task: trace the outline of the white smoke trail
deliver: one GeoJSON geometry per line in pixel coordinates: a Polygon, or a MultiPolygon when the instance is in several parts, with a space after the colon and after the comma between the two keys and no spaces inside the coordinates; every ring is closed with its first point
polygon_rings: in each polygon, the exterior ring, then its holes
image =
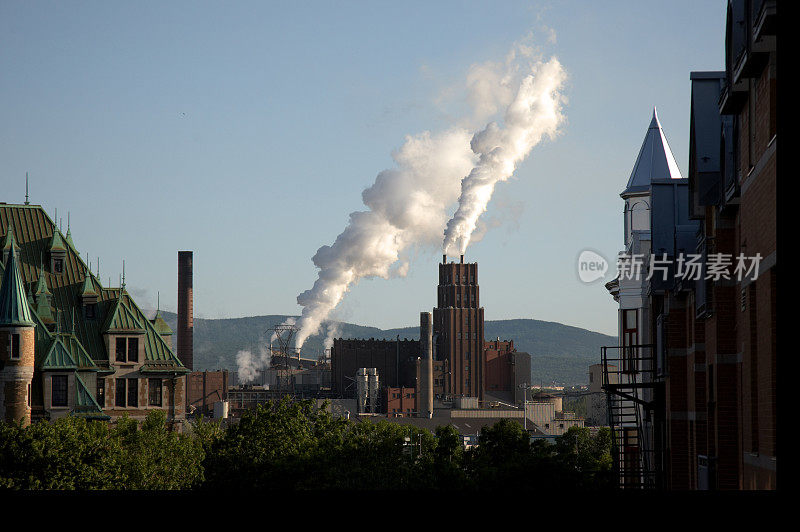
{"type": "MultiPolygon", "coordinates": [[[[294,347],[300,348],[308,337],[319,333],[322,324],[352,286],[363,278],[405,276],[409,268],[408,249],[415,246],[431,246],[440,244],[453,204],[461,197],[456,215],[462,217],[473,200],[472,184],[500,154],[492,155],[492,149],[502,144],[503,158],[510,161],[510,172],[495,172],[494,183],[512,174],[515,165],[544,134],[554,135],[545,118],[547,107],[545,100],[549,97],[560,122],[560,96],[555,92],[563,80],[563,72],[556,60],[551,60],[538,71],[532,67],[520,73],[519,59],[530,59],[533,50],[523,42],[516,43],[504,62],[472,66],[467,79],[469,98],[478,117],[508,105],[503,132],[493,123],[474,136],[465,128],[455,128],[440,134],[425,133],[407,137],[402,147],[392,155],[397,167],[379,173],[374,184],[362,192],[362,200],[369,210],[351,213],[348,225],[331,246],[322,246],[311,260],[320,271],[313,287],[297,296],[297,301],[303,308],[294,347]],[[513,87],[525,72],[529,72],[514,96],[513,87]],[[471,179],[465,193],[461,179],[471,179]]],[[[471,234],[492,193],[489,189],[482,208],[467,227],[471,234]]],[[[461,224],[455,223],[453,231],[459,230],[461,224]]]]}
{"type": "Polygon", "coordinates": [[[567,75],[558,60],[552,57],[549,61],[533,64],[530,73],[522,81],[515,97],[506,110],[503,129],[495,122],[490,123],[472,138],[471,148],[479,157],[479,162],[462,182],[458,209],[448,223],[442,248],[446,254],[456,256],[464,253],[469,243],[479,218],[486,210],[496,184],[510,178],[518,165],[545,136],[552,139],[557,135],[559,126],[563,121],[562,106],[564,99],[560,92],[567,75]]]}
{"type": "Polygon", "coordinates": [[[349,224],[331,246],[322,246],[311,259],[320,270],[318,278],[311,289],[300,294],[296,301],[303,307],[295,346],[301,347],[307,337],[318,333],[321,324],[342,299],[351,286],[363,278],[375,277],[388,278],[392,275],[403,275],[407,270],[407,266],[391,269],[408,247],[416,245],[435,245],[440,238],[448,216],[447,208],[458,198],[460,180],[475,163],[474,155],[469,148],[469,132],[462,129],[453,129],[437,135],[426,132],[416,136],[408,136],[403,146],[392,155],[397,167],[379,173],[374,184],[362,193],[363,202],[370,210],[351,213],[349,224]]]}
{"type": "Polygon", "coordinates": [[[260,347],[258,355],[249,350],[240,350],[236,355],[236,361],[238,368],[237,373],[238,383],[243,384],[254,381],[259,375],[262,369],[269,367],[271,359],[271,355],[264,347],[260,347]]]}
{"type": "Polygon", "coordinates": [[[327,332],[326,337],[323,343],[323,348],[326,350],[333,348],[334,339],[341,334],[341,324],[337,322],[328,322],[327,327],[327,332]]]}

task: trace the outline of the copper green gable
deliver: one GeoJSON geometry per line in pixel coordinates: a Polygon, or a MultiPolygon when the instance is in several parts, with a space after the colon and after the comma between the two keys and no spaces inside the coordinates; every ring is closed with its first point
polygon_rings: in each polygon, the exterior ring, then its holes
{"type": "Polygon", "coordinates": [[[50,251],[66,251],[66,247],[60,232],[56,227],[54,227],[52,239],[49,248],[50,251]]]}
{"type": "Polygon", "coordinates": [[[160,313],[160,310],[158,310],[152,322],[153,326],[158,333],[162,336],[168,336],[173,335],[173,331],[165,321],[160,313]]]}
{"type": "Polygon", "coordinates": [[[122,293],[114,304],[111,311],[108,315],[107,319],[102,330],[105,333],[114,333],[118,332],[135,333],[142,333],[146,332],[143,326],[134,314],[123,301],[122,293]]]}
{"type": "Polygon", "coordinates": [[[93,276],[90,274],[86,275],[84,280],[80,294],[82,297],[93,296],[98,296],[98,292],[94,290],[93,276]]]}
{"type": "Polygon", "coordinates": [[[109,420],[111,416],[105,415],[93,396],[88,390],[85,384],[76,372],[75,377],[76,390],[75,405],[70,415],[78,417],[83,417],[91,419],[109,420]]]}
{"type": "Polygon", "coordinates": [[[34,292],[36,296],[43,294],[48,295],[52,295],[47,285],[46,278],[44,270],[40,270],[39,279],[38,277],[34,292]]]}
{"type": "Polygon", "coordinates": [[[19,252],[19,245],[17,244],[13,229],[14,228],[10,226],[3,240],[2,249],[4,252],[8,250],[13,246],[19,252]]]}
{"type": "Polygon", "coordinates": [[[44,370],[54,370],[77,369],[77,364],[69,351],[60,339],[56,339],[52,344],[42,364],[41,369],[44,370]]]}
{"type": "Polygon", "coordinates": [[[98,367],[91,358],[83,346],[74,335],[70,334],[68,335],[64,335],[60,338],[69,351],[75,361],[77,368],[84,371],[88,370],[93,371],[98,371],[98,367]]]}
{"type": "Polygon", "coordinates": [[[17,258],[17,250],[12,246],[5,265],[2,283],[0,287],[0,325],[17,326],[35,326],[28,303],[17,258]]]}

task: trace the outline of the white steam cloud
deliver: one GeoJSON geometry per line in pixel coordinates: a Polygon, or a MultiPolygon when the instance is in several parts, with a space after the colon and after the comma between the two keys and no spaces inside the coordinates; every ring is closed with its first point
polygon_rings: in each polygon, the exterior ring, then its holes
{"type": "MultiPolygon", "coordinates": [[[[363,278],[405,276],[409,268],[409,252],[415,247],[431,247],[441,245],[445,233],[444,249],[453,256],[464,252],[481,214],[486,210],[496,183],[508,179],[518,165],[544,136],[554,137],[562,120],[560,90],[566,75],[556,59],[532,62],[533,48],[518,42],[502,63],[482,63],[471,68],[467,80],[468,97],[476,116],[480,117],[506,107],[503,129],[493,122],[474,135],[466,128],[454,128],[438,134],[427,132],[407,137],[401,148],[393,153],[395,168],[379,172],[374,184],[362,192],[362,199],[368,210],[351,213],[349,223],[332,245],[320,247],[311,260],[320,271],[314,285],[296,298],[303,308],[294,345],[299,349],[308,337],[319,334],[322,325],[350,288],[363,278]],[[458,208],[451,220],[449,214],[458,199],[458,208]]],[[[335,333],[329,324],[326,346],[335,333]]]]}
{"type": "Polygon", "coordinates": [[[567,76],[557,59],[553,58],[546,62],[533,64],[531,72],[522,81],[514,99],[506,110],[503,128],[495,122],[489,123],[483,130],[475,134],[471,142],[471,148],[479,157],[479,162],[462,181],[458,209],[448,223],[443,244],[443,252],[456,256],[464,253],[469,243],[479,218],[486,210],[497,183],[504,181],[511,177],[516,168],[528,155],[533,147],[545,137],[554,138],[563,119],[562,108],[563,98],[560,91],[567,76]]]}
{"type": "Polygon", "coordinates": [[[262,346],[257,354],[249,350],[240,350],[236,355],[236,361],[238,368],[237,372],[238,382],[242,384],[248,383],[254,381],[260,375],[261,370],[269,367],[271,359],[271,354],[262,346]]]}

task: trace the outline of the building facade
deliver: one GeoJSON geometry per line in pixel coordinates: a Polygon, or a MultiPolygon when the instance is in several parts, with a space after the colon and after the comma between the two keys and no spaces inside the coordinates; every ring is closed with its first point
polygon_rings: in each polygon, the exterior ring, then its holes
{"type": "Polygon", "coordinates": [[[459,263],[451,262],[447,264],[446,255],[439,267],[439,283],[437,289],[437,307],[433,309],[433,329],[436,352],[435,358],[442,361],[445,380],[445,395],[452,397],[461,396],[478,397],[481,402],[484,398],[486,369],[484,347],[484,310],[480,305],[480,294],[477,263],[464,263],[463,254],[459,263]]]}
{"type": "Polygon", "coordinates": [[[165,410],[168,422],[180,426],[185,418],[185,369],[172,350],[168,335],[158,317],[150,321],[126,290],[124,280],[119,287],[105,287],[77,252],[69,229],[65,236],[40,206],[0,203],[0,231],[3,255],[0,291],[0,358],[4,419],[8,421],[48,419],[70,416],[112,420],[126,414],[135,419],[143,419],[150,410],[165,410]]]}
{"type": "MultiPolygon", "coordinates": [[[[611,369],[609,357],[605,357],[604,387],[612,398],[632,395],[622,384],[608,384],[610,374],[636,382],[648,397],[638,396],[637,409],[646,415],[628,420],[639,436],[631,445],[617,444],[619,468],[636,467],[641,477],[654,477],[653,486],[674,489],[775,489],[777,468],[776,319],[777,282],[776,193],[777,112],[776,91],[776,1],[732,0],[728,2],[725,72],[691,72],[690,138],[688,179],[669,183],[651,182],[649,220],[653,257],[665,253],[672,266],[646,280],[657,268],[653,258],[643,264],[643,305],[630,321],[620,315],[621,345],[620,368],[611,369]],[[647,346],[647,353],[625,370],[627,349],[634,337],[647,346]],[[700,270],[696,274],[689,269],[689,261],[697,259],[700,270]]],[[[621,278],[606,285],[622,304],[624,282],[621,278]]]]}

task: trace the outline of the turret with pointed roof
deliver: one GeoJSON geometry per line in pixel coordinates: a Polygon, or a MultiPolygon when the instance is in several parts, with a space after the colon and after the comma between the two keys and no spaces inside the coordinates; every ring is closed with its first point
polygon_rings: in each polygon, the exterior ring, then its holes
{"type": "Polygon", "coordinates": [[[0,326],[35,326],[29,307],[26,294],[17,258],[17,249],[13,245],[5,264],[2,285],[0,285],[0,326]]]}
{"type": "Polygon", "coordinates": [[[624,198],[630,195],[649,191],[652,180],[675,179],[681,179],[681,174],[658,119],[656,108],[654,106],[652,119],[647,131],[635,164],[625,189],[620,195],[624,198]]]}

